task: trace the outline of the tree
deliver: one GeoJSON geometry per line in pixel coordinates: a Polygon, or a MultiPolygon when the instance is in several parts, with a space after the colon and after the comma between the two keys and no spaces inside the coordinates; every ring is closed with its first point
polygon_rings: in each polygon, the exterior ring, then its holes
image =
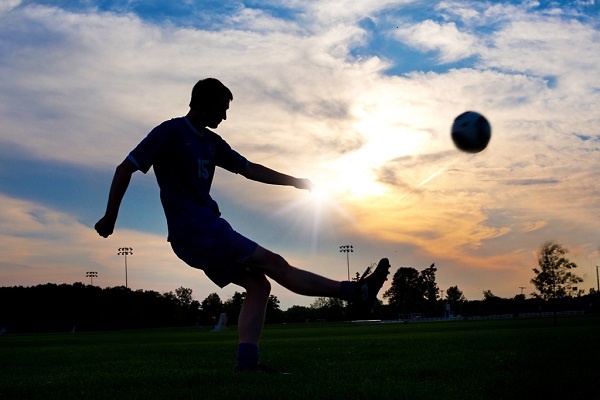
{"type": "Polygon", "coordinates": [[[403,313],[420,312],[423,299],[422,287],[419,273],[415,268],[409,267],[400,267],[393,276],[391,287],[384,293],[383,297],[388,299],[389,304],[399,312],[403,313]]]}
{"type": "Polygon", "coordinates": [[[531,280],[539,293],[533,293],[533,296],[546,300],[557,299],[568,297],[582,293],[575,285],[584,280],[570,270],[577,268],[576,264],[570,261],[564,256],[568,251],[559,244],[555,242],[546,242],[540,249],[538,255],[538,264],[539,268],[533,268],[536,277],[531,280]]]}
{"type": "Polygon", "coordinates": [[[464,309],[464,305],[467,301],[467,300],[462,291],[456,286],[450,286],[446,291],[446,300],[447,302],[444,306],[444,315],[447,317],[451,316],[446,312],[450,311],[457,315],[461,315],[464,309]]]}
{"type": "Polygon", "coordinates": [[[431,313],[435,313],[435,308],[439,293],[439,289],[435,280],[435,274],[437,270],[434,263],[427,268],[421,271],[419,278],[422,291],[423,299],[427,309],[424,311],[431,313]]]}
{"type": "Polygon", "coordinates": [[[303,306],[293,305],[284,312],[286,322],[306,322],[309,318],[311,310],[307,307],[303,306]]]}
{"type": "Polygon", "coordinates": [[[517,294],[516,296],[515,294],[514,300],[521,303],[525,301],[526,299],[526,298],[525,294],[517,294]]]}
{"type": "Polygon", "coordinates": [[[435,314],[436,302],[439,296],[439,289],[435,280],[435,273],[437,270],[434,263],[419,273],[415,268],[409,267],[402,267],[397,270],[393,277],[390,289],[384,293],[383,297],[388,299],[389,304],[397,312],[404,313],[425,312],[431,314],[435,314]]]}
{"type": "Polygon", "coordinates": [[[446,298],[451,304],[455,304],[467,301],[467,300],[462,291],[456,286],[452,286],[447,289],[446,294],[446,298]]]}
{"type": "Polygon", "coordinates": [[[266,310],[266,322],[269,323],[277,322],[281,322],[283,318],[283,312],[280,308],[280,302],[278,298],[274,295],[270,295],[269,298],[266,310]]]}
{"type": "Polygon", "coordinates": [[[311,310],[312,309],[319,309],[323,308],[328,307],[330,299],[329,297],[316,297],[310,305],[311,310]]]}
{"type": "Polygon", "coordinates": [[[175,302],[178,306],[178,312],[183,314],[182,319],[194,321],[196,324],[200,315],[199,308],[200,310],[200,303],[192,298],[193,291],[189,288],[180,287],[175,290],[175,296],[176,300],[175,302]]]}
{"type": "Polygon", "coordinates": [[[493,294],[491,290],[483,290],[483,297],[482,308],[481,312],[485,315],[490,315],[497,314],[501,313],[504,308],[503,303],[504,305],[504,299],[500,297],[493,294]]]}
{"type": "Polygon", "coordinates": [[[223,304],[220,299],[217,293],[210,293],[201,303],[201,312],[205,323],[211,323],[213,318],[218,318],[223,309],[223,304]]]}
{"type": "Polygon", "coordinates": [[[493,294],[491,290],[485,290],[483,291],[484,301],[494,301],[497,299],[499,299],[499,297],[493,294]]]}
{"type": "Polygon", "coordinates": [[[227,314],[229,325],[237,325],[238,317],[242,307],[244,301],[246,296],[245,292],[241,293],[236,291],[233,295],[226,300],[223,305],[223,311],[227,314]]]}
{"type": "Polygon", "coordinates": [[[180,305],[186,306],[190,306],[192,304],[193,300],[192,293],[193,293],[192,289],[188,288],[180,287],[175,290],[175,295],[180,305]]]}
{"type": "Polygon", "coordinates": [[[342,300],[336,298],[322,297],[317,297],[310,305],[310,317],[316,319],[325,319],[329,321],[339,321],[343,319],[345,314],[345,310],[344,303],[342,300]]]}

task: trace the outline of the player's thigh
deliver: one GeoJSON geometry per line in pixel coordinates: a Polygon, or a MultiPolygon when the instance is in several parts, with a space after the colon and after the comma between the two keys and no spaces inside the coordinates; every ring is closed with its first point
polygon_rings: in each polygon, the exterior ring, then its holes
{"type": "Polygon", "coordinates": [[[257,244],[257,247],[249,258],[246,264],[249,270],[259,272],[271,277],[275,277],[284,273],[290,266],[283,257],[257,244]]]}
{"type": "Polygon", "coordinates": [[[178,257],[194,268],[202,269],[209,278],[218,285],[222,287],[232,282],[233,277],[245,269],[244,265],[253,253],[258,245],[256,243],[235,231],[231,227],[226,221],[219,217],[203,225],[196,234],[192,234],[186,238],[170,244],[178,257]]]}

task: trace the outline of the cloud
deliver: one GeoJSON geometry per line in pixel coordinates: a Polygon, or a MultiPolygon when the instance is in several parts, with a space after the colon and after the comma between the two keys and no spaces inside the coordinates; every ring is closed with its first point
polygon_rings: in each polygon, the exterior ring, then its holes
{"type": "Polygon", "coordinates": [[[395,34],[398,39],[422,51],[435,51],[439,52],[438,63],[450,63],[469,57],[478,53],[480,47],[478,41],[475,36],[467,32],[461,32],[454,22],[444,23],[437,23],[431,20],[427,20],[417,24],[399,27],[395,34]]]}
{"type": "Polygon", "coordinates": [[[563,85],[571,91],[589,90],[600,87],[600,78],[591,72],[597,70],[597,65],[589,55],[600,52],[600,39],[596,30],[588,24],[573,20],[563,20],[559,17],[538,20],[516,20],[490,37],[495,47],[485,50],[482,59],[483,64],[487,66],[491,65],[511,71],[524,72],[541,76],[553,76],[558,77],[558,84],[563,85]],[[577,37],[577,46],[573,46],[573,39],[577,37]],[[586,74],[585,78],[579,77],[586,74]]]}
{"type": "Polygon", "coordinates": [[[0,253],[2,257],[0,264],[0,280],[4,286],[26,286],[49,282],[60,283],[87,282],[84,274],[88,271],[97,271],[99,276],[94,283],[103,287],[125,285],[125,275],[123,257],[117,256],[117,247],[134,246],[134,255],[129,258],[128,279],[130,288],[137,289],[156,290],[160,292],[172,291],[181,286],[193,288],[196,297],[202,299],[215,288],[201,272],[188,267],[174,255],[164,237],[130,230],[118,230],[118,234],[108,239],[101,239],[91,227],[83,225],[71,216],[48,208],[38,203],[20,200],[0,195],[0,200],[3,206],[0,210],[0,253]]]}
{"type": "Polygon", "coordinates": [[[0,4],[0,15],[4,13],[8,12],[19,6],[21,4],[21,0],[6,0],[1,3],[0,4]]]}
{"type": "MultiPolygon", "coordinates": [[[[270,133],[290,130],[290,118],[294,118],[298,125],[314,124],[307,132],[318,130],[325,133],[329,124],[340,124],[340,117],[348,114],[347,98],[361,89],[347,87],[346,81],[356,79],[366,71],[382,69],[384,65],[375,59],[359,64],[346,64],[331,57],[337,46],[361,35],[356,27],[334,28],[319,38],[296,34],[282,26],[273,25],[272,17],[264,23],[265,31],[255,31],[245,22],[241,30],[207,31],[182,27],[152,25],[131,14],[93,13],[70,13],[57,8],[30,6],[16,9],[4,16],[0,35],[4,47],[2,86],[5,122],[4,138],[25,145],[37,154],[66,161],[102,164],[121,158],[158,120],[185,113],[191,85],[201,76],[218,76],[236,92],[235,110],[240,119],[232,118],[231,130],[244,130],[243,140],[255,144],[254,136],[261,134],[264,142],[277,142],[270,133]],[[36,109],[36,119],[25,119],[29,109],[36,109]],[[304,85],[296,85],[298,75],[303,77],[304,85]],[[102,143],[112,142],[111,153],[102,143]],[[326,117],[318,124],[316,117],[326,117]],[[113,153],[120,150],[118,158],[113,153]],[[37,28],[28,30],[24,26],[37,28]]],[[[244,9],[229,19],[257,22],[263,17],[245,15],[260,12],[244,9]]],[[[317,140],[323,140],[340,141],[335,136],[320,134],[317,140]]]]}
{"type": "Polygon", "coordinates": [[[547,222],[543,221],[535,221],[522,228],[524,232],[532,232],[536,230],[540,229],[546,226],[547,226],[547,222]]]}
{"type": "MultiPolygon", "coordinates": [[[[202,76],[219,76],[235,93],[228,120],[218,130],[234,147],[252,160],[294,175],[306,176],[331,190],[332,202],[320,209],[313,203],[285,208],[309,196],[287,188],[260,187],[239,177],[220,173],[214,184],[215,195],[233,224],[303,266],[335,276],[336,245],[349,241],[366,250],[355,255],[357,265],[369,264],[375,256],[401,250],[394,262],[412,264],[433,259],[444,265],[446,282],[462,287],[460,270],[474,274],[517,270],[503,290],[527,278],[531,249],[550,237],[567,238],[569,245],[584,249],[594,235],[598,204],[598,115],[593,107],[600,103],[599,74],[592,55],[599,54],[597,24],[584,14],[529,2],[519,4],[455,1],[440,1],[421,13],[408,13],[409,1],[361,2],[293,1],[268,7],[235,5],[222,14],[210,11],[192,24],[190,19],[149,15],[131,6],[123,11],[99,11],[93,4],[73,10],[11,1],[0,12],[0,142],[23,149],[22,164],[41,159],[111,171],[151,128],[163,120],[186,113],[191,86],[202,76]],[[448,132],[453,117],[469,109],[482,112],[492,122],[492,140],[486,152],[472,156],[455,151],[448,132]],[[412,57],[421,59],[420,68],[390,75],[394,62],[412,57]],[[335,254],[319,253],[306,262],[304,252],[321,244],[335,254]],[[377,50],[355,58],[353,49],[367,48],[377,40],[377,50]],[[393,39],[376,31],[388,29],[395,18],[393,39]],[[373,23],[369,31],[360,24],[366,17],[373,23]],[[431,51],[438,55],[438,65],[430,65],[431,51]],[[318,210],[324,222],[316,229],[318,210]]],[[[120,230],[119,241],[100,242],[77,214],[56,211],[45,199],[28,202],[3,194],[10,207],[3,216],[2,252],[16,277],[24,268],[44,276],[68,260],[81,258],[81,265],[101,269],[114,264],[114,282],[120,282],[121,261],[113,249],[127,244],[139,249],[131,263],[159,259],[154,278],[175,286],[180,272],[171,281],[171,265],[179,265],[162,237],[136,229],[120,230]]],[[[104,196],[86,207],[102,210],[104,196]]],[[[147,215],[164,223],[162,215],[147,215]]],[[[195,282],[197,270],[188,277],[195,282]]]]}
{"type": "Polygon", "coordinates": [[[547,179],[527,179],[511,180],[507,180],[505,183],[509,185],[519,185],[523,186],[538,185],[550,185],[559,183],[559,181],[555,179],[549,178],[547,179]]]}
{"type": "Polygon", "coordinates": [[[383,0],[376,2],[359,2],[351,0],[339,0],[337,1],[323,1],[301,2],[308,12],[308,16],[317,20],[320,25],[327,26],[342,24],[354,24],[359,20],[365,17],[385,12],[388,8],[393,8],[397,9],[409,4],[418,2],[414,0],[383,0]]]}
{"type": "Polygon", "coordinates": [[[599,142],[600,140],[600,135],[583,135],[575,133],[574,135],[584,142],[587,141],[591,140],[592,141],[599,142]]]}

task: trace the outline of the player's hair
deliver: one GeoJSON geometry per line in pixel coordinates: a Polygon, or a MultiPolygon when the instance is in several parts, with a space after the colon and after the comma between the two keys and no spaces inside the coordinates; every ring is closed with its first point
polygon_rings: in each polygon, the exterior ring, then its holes
{"type": "Polygon", "coordinates": [[[205,107],[215,102],[215,100],[221,100],[225,98],[231,102],[233,99],[233,94],[227,87],[218,80],[214,78],[207,78],[198,81],[192,89],[191,100],[189,105],[191,109],[197,109],[205,107]]]}

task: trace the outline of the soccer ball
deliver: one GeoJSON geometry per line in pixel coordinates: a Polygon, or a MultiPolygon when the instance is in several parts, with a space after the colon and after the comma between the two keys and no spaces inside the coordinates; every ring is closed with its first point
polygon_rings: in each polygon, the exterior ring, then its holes
{"type": "Polygon", "coordinates": [[[462,151],[470,153],[478,153],[486,148],[491,138],[491,127],[485,116],[473,111],[468,111],[461,114],[454,120],[451,131],[452,139],[456,147],[462,151]]]}

